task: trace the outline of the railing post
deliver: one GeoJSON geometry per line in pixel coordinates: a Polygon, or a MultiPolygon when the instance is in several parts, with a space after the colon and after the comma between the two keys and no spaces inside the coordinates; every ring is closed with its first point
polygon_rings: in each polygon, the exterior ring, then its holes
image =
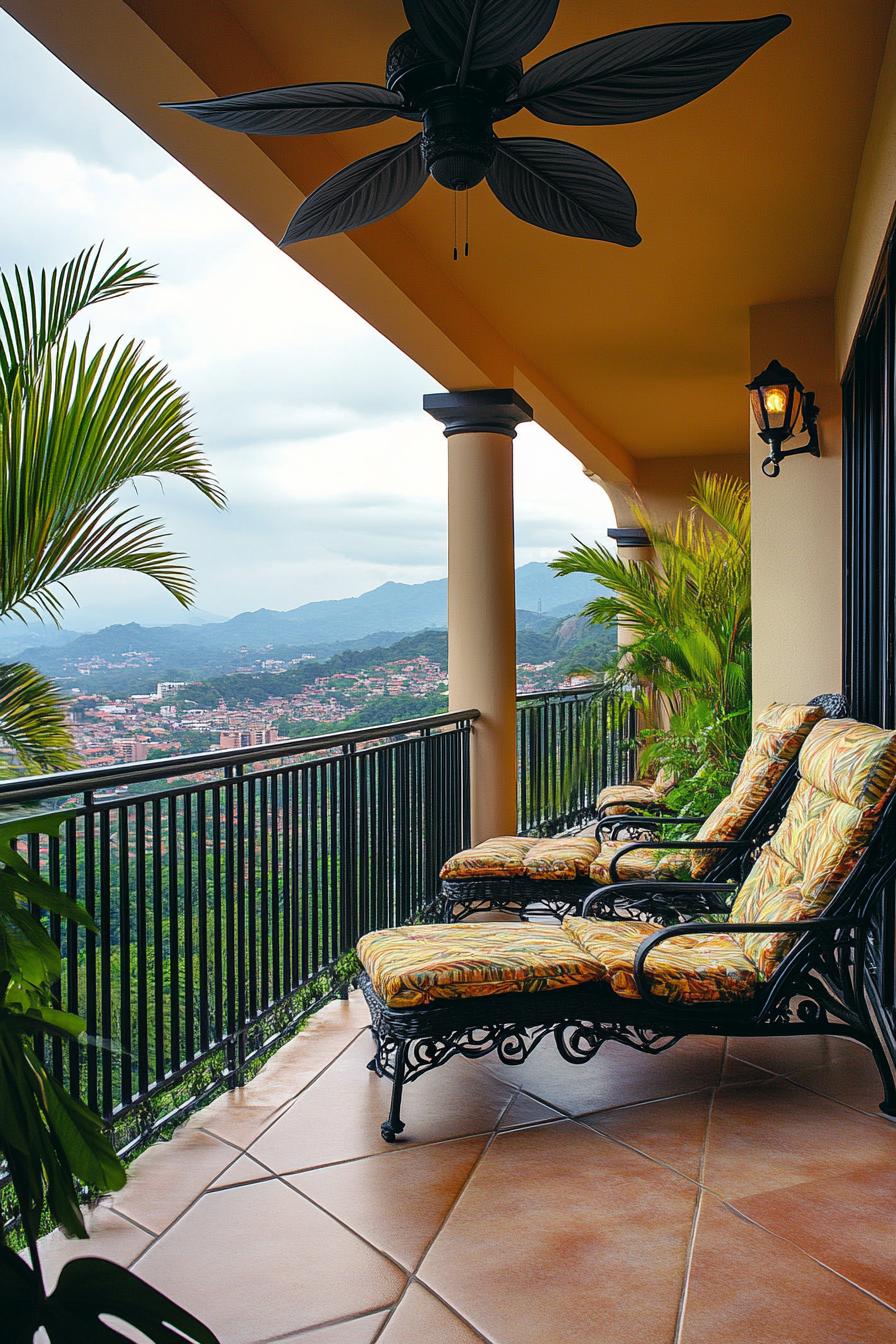
{"type": "MultiPolygon", "coordinates": [[[[346,951],[355,946],[359,934],[356,908],[358,840],[356,798],[357,782],[357,759],[355,743],[345,743],[342,749],[340,776],[340,837],[339,846],[341,916],[340,921],[341,945],[346,951]]],[[[339,985],[339,996],[344,1000],[348,999],[349,990],[348,981],[341,979],[339,985]]]]}

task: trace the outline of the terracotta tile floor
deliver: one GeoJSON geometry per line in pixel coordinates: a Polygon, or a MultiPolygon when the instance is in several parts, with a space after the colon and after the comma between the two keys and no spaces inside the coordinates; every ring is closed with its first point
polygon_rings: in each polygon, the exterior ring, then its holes
{"type": "MultiPolygon", "coordinates": [[[[209,1322],[225,1344],[375,1344],[555,1344],[634,1340],[639,1344],[875,1344],[896,1344],[896,1128],[876,1112],[877,1084],[869,1057],[858,1046],[814,1040],[786,1043],[691,1040],[653,1059],[610,1044],[587,1066],[565,1065],[547,1042],[521,1067],[456,1060],[406,1089],[406,1141],[388,1148],[379,1137],[389,1086],[364,1068],[370,1053],[366,1010],[357,995],[327,1008],[248,1087],[213,1104],[134,1164],[127,1188],[91,1214],[91,1250],[127,1264],[209,1322]]],[[[49,1277],[84,1247],[53,1234],[45,1244],[49,1277]]]]}

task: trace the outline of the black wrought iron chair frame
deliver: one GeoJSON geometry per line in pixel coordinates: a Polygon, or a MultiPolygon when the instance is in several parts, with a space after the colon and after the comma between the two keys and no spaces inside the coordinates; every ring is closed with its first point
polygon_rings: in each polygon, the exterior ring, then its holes
{"type": "MultiPolygon", "coordinates": [[[[706,882],[741,881],[760,847],[779,826],[797,780],[798,764],[794,760],[746,823],[739,837],[729,841],[708,842],[683,840],[657,842],[647,837],[659,827],[689,823],[700,826],[707,817],[632,814],[608,816],[597,821],[596,836],[608,832],[611,839],[624,829],[642,833],[614,857],[611,874],[616,872],[621,856],[640,847],[687,851],[699,848],[721,851],[707,874],[706,882]]],[[[443,922],[461,922],[489,912],[511,913],[524,920],[531,917],[562,917],[580,912],[584,901],[595,892],[595,880],[587,876],[576,879],[554,880],[522,877],[443,879],[439,890],[443,922]]],[[[840,693],[821,694],[808,703],[822,705],[828,718],[847,718],[849,705],[840,693]]],[[[678,885],[680,880],[670,875],[653,884],[678,885]]]]}
{"type": "MultiPolygon", "coordinates": [[[[490,911],[515,914],[522,919],[545,916],[561,919],[566,915],[580,913],[586,899],[611,891],[609,886],[596,889],[594,879],[587,877],[553,881],[517,877],[499,878],[446,879],[440,884],[443,922],[460,922],[490,911]]],[[[687,840],[661,841],[639,839],[624,846],[614,857],[610,874],[615,874],[621,856],[641,848],[688,852],[699,849],[717,851],[718,856],[707,875],[707,883],[740,881],[761,846],[779,825],[796,784],[797,764],[795,760],[749,819],[739,838],[727,841],[699,841],[687,840]]],[[[706,818],[650,818],[651,829],[687,821],[699,824],[706,818]]],[[[672,875],[652,880],[651,887],[680,887],[684,883],[672,875]]],[[[613,886],[627,886],[638,879],[628,879],[613,886]]],[[[646,818],[626,819],[644,826],[646,818]]]]}
{"type": "MultiPolygon", "coordinates": [[[[761,1037],[828,1035],[851,1038],[871,1050],[883,1084],[882,1112],[896,1118],[896,1068],[879,1035],[866,995],[864,977],[871,918],[896,870],[896,799],[889,804],[869,844],[821,917],[798,922],[736,923],[686,919],[648,935],[636,955],[634,972],[641,999],[626,999],[615,994],[604,981],[567,989],[439,1001],[423,1007],[391,1008],[382,1001],[365,973],[359,982],[370,1009],[375,1052],[368,1068],[392,1080],[391,1108],[380,1130],[385,1141],[394,1142],[405,1126],[401,1119],[403,1087],[456,1056],[477,1059],[495,1052],[503,1064],[521,1064],[542,1040],[552,1036],[562,1057],[569,1063],[586,1063],[606,1041],[616,1041],[647,1053],[659,1053],[690,1035],[761,1037]],[[795,944],[753,998],[735,1003],[674,1004],[654,993],[646,971],[651,952],[662,942],[683,932],[694,935],[749,932],[797,934],[795,944]]],[[[713,901],[719,897],[719,883],[681,884],[678,894],[713,901]]],[[[643,893],[646,910],[650,895],[643,893]]]]}

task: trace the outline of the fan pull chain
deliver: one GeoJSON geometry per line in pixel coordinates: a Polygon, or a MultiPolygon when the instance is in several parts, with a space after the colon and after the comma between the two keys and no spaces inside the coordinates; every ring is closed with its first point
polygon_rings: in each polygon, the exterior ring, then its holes
{"type": "Polygon", "coordinates": [[[453,202],[453,237],[454,241],[453,250],[453,259],[456,263],[459,257],[458,248],[458,230],[457,207],[457,192],[452,192],[453,202]]]}

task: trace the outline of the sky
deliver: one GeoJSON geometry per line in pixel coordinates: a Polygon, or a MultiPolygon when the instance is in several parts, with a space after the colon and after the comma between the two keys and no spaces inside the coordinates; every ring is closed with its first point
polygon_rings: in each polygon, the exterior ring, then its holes
{"type": "MultiPolygon", "coordinates": [[[[191,398],[199,438],[230,499],[224,514],[180,481],[147,482],[136,489],[140,506],[165,519],[175,548],[187,552],[196,575],[198,611],[222,618],[261,607],[288,609],[307,601],[356,595],[388,580],[416,583],[446,574],[446,444],[439,425],[421,411],[422,394],[439,389],[430,376],[309,275],[77,77],[9,17],[0,11],[0,268],[55,266],[101,239],[109,259],[123,249],[157,264],[159,285],[91,310],[91,338],[103,342],[123,333],[144,339],[148,350],[166,362],[191,398]]],[[[575,536],[603,540],[613,521],[609,500],[569,453],[537,425],[521,427],[515,446],[515,507],[517,564],[551,558],[575,536]]],[[[135,575],[104,574],[81,577],[71,585],[80,605],[65,613],[69,629],[88,630],[120,620],[156,624],[185,619],[179,604],[149,580],[135,575]]]]}

